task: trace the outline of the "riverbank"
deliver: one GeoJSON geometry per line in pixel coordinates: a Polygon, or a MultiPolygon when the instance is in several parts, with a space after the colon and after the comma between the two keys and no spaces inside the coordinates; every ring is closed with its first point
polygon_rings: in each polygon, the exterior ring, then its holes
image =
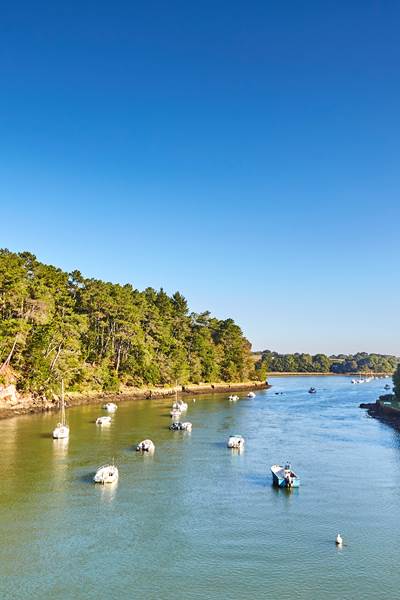
{"type": "MultiPolygon", "coordinates": [[[[131,400],[153,400],[174,397],[177,392],[179,397],[191,395],[209,394],[236,393],[265,389],[271,387],[267,382],[257,381],[250,381],[246,382],[230,382],[199,384],[188,384],[184,386],[170,387],[158,386],[142,388],[126,387],[117,392],[100,392],[96,391],[83,393],[77,392],[66,392],[65,401],[67,407],[100,403],[111,401],[120,402],[131,400]]],[[[51,399],[31,396],[21,396],[16,390],[14,384],[0,389],[0,419],[10,418],[21,415],[53,411],[58,409],[59,401],[57,397],[51,399]]]]}

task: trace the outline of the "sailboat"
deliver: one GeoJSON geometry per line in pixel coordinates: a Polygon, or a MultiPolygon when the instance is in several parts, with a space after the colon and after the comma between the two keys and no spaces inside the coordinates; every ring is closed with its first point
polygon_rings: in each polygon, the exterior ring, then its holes
{"type": "Polygon", "coordinates": [[[61,419],[55,428],[52,433],[52,437],[55,439],[65,439],[69,437],[69,428],[66,422],[65,412],[64,389],[64,383],[62,379],[61,386],[61,406],[60,410],[61,412],[61,419]]]}
{"type": "Polygon", "coordinates": [[[180,399],[179,401],[178,398],[178,390],[177,388],[178,384],[176,381],[175,388],[175,401],[172,406],[171,415],[172,416],[178,416],[172,414],[174,411],[183,412],[187,410],[188,408],[188,404],[184,402],[180,399]]]}

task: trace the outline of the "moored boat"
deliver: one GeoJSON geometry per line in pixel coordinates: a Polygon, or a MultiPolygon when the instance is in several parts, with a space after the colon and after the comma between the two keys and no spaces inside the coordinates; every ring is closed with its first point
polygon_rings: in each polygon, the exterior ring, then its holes
{"type": "Polygon", "coordinates": [[[96,419],[96,425],[102,425],[100,426],[112,424],[111,423],[111,417],[109,416],[101,416],[96,419]]]}
{"type": "Polygon", "coordinates": [[[228,438],[227,447],[233,449],[240,449],[244,447],[245,442],[244,438],[240,435],[233,435],[228,438]]]}
{"type": "Polygon", "coordinates": [[[107,410],[109,412],[114,412],[116,411],[118,407],[115,403],[111,402],[109,402],[103,405],[103,409],[107,410]]]}
{"type": "Polygon", "coordinates": [[[291,468],[291,464],[286,463],[284,467],[276,464],[271,467],[271,470],[273,478],[273,484],[279,487],[296,488],[300,486],[300,480],[296,474],[291,468]]]}
{"type": "Polygon", "coordinates": [[[155,448],[155,446],[151,439],[146,439],[138,443],[136,447],[136,451],[141,452],[154,452],[155,448]]]}
{"type": "Polygon", "coordinates": [[[187,410],[189,405],[181,400],[177,400],[173,403],[172,407],[173,411],[175,409],[180,411],[183,412],[187,410]]]}
{"type": "Polygon", "coordinates": [[[105,465],[98,468],[93,479],[94,483],[106,484],[113,483],[117,481],[119,476],[118,468],[114,464],[110,465],[105,465]]]}
{"type": "Polygon", "coordinates": [[[235,395],[231,395],[227,398],[231,401],[235,401],[239,400],[239,396],[235,395]]]}
{"type": "Polygon", "coordinates": [[[188,422],[173,422],[169,427],[170,430],[175,431],[189,431],[189,433],[192,429],[192,423],[188,422]]]}
{"type": "Polygon", "coordinates": [[[172,410],[170,412],[170,416],[173,418],[179,418],[181,415],[181,410],[180,410],[177,408],[172,408],[172,410]]]}
{"type": "Polygon", "coordinates": [[[64,391],[64,383],[62,379],[61,386],[61,394],[60,411],[61,415],[60,422],[56,426],[52,433],[53,439],[65,439],[69,437],[69,428],[66,422],[65,410],[64,391]]]}
{"type": "Polygon", "coordinates": [[[248,398],[255,398],[256,396],[257,395],[253,392],[249,392],[247,395],[248,398]]]}
{"type": "Polygon", "coordinates": [[[316,391],[316,388],[312,387],[308,390],[308,393],[312,394],[316,393],[317,389],[316,391]]]}

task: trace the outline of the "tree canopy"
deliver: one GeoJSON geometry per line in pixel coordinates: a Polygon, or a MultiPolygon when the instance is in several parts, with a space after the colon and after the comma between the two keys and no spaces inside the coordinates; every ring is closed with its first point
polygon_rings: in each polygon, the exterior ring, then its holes
{"type": "Polygon", "coordinates": [[[250,344],[239,327],[232,319],[220,320],[205,312],[198,314],[189,311],[186,299],[178,291],[170,297],[163,289],[157,290],[150,288],[140,291],[129,284],[123,285],[86,278],[77,270],[67,273],[53,266],[41,263],[29,252],[14,253],[4,248],[0,253],[0,375],[4,380],[5,372],[14,374],[19,388],[31,392],[44,393],[53,388],[62,377],[70,389],[83,390],[117,390],[121,384],[133,386],[194,382],[239,381],[256,377],[250,344]]]}
{"type": "Polygon", "coordinates": [[[281,354],[268,350],[264,350],[258,357],[256,364],[256,370],[263,373],[270,372],[294,372],[305,373],[309,372],[324,373],[343,373],[372,372],[393,373],[397,366],[399,361],[397,357],[390,355],[370,354],[363,352],[357,353],[353,355],[334,355],[328,356],[324,354],[320,354],[312,355],[304,353],[286,354],[281,354]]]}

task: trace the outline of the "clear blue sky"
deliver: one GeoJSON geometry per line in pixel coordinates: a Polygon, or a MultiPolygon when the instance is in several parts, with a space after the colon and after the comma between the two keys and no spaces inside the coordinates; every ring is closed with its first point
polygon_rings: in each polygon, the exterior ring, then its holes
{"type": "Polygon", "coordinates": [[[209,309],[220,318],[231,316],[240,323],[255,349],[271,348],[279,351],[350,352],[361,350],[400,354],[400,322],[399,317],[400,185],[400,4],[394,1],[304,2],[175,2],[17,2],[1,8],[0,31],[0,150],[1,246],[17,251],[28,249],[42,260],[69,270],[77,267],[87,276],[182,292],[194,311],[209,309]]]}

